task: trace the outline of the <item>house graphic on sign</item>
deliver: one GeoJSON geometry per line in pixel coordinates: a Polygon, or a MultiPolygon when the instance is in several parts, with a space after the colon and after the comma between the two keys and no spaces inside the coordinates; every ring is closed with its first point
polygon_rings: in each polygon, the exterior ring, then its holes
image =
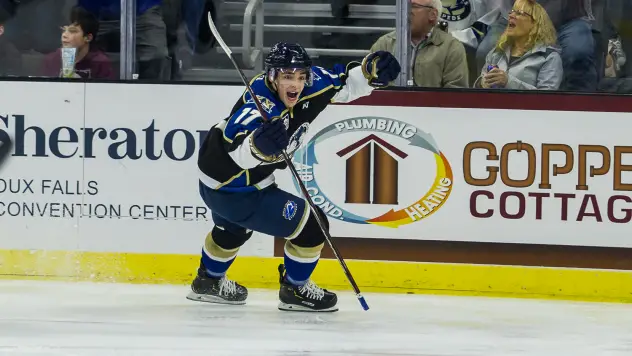
{"type": "Polygon", "coordinates": [[[346,188],[345,203],[358,204],[381,204],[398,205],[398,168],[399,160],[406,158],[408,155],[374,134],[371,134],[363,139],[337,152],[338,157],[346,158],[346,171],[345,182],[346,188]]]}

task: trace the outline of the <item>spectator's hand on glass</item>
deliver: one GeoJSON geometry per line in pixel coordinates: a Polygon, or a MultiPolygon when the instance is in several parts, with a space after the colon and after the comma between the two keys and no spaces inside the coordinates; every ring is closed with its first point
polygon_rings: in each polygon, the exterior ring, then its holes
{"type": "Polygon", "coordinates": [[[487,72],[483,78],[482,83],[483,88],[501,87],[506,87],[508,80],[508,76],[506,72],[496,67],[491,70],[492,71],[487,72]]]}

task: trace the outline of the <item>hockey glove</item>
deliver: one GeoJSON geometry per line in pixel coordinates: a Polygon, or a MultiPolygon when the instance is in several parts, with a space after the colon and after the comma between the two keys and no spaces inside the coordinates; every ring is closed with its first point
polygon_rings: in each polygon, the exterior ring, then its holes
{"type": "Polygon", "coordinates": [[[263,125],[256,129],[253,134],[252,143],[257,152],[264,156],[275,156],[280,154],[286,148],[289,143],[289,138],[284,124],[282,119],[278,119],[271,122],[267,121],[263,123],[263,125]]]}
{"type": "Polygon", "coordinates": [[[395,80],[400,73],[401,69],[400,65],[396,58],[389,52],[385,51],[377,51],[372,53],[371,53],[364,58],[362,62],[362,70],[365,77],[369,81],[369,85],[377,88],[381,88],[389,86],[391,82],[395,80]]]}

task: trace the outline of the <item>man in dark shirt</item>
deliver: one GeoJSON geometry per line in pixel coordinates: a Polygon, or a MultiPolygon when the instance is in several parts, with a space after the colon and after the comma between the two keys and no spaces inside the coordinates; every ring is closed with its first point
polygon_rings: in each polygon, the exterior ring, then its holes
{"type": "MultiPolygon", "coordinates": [[[[76,48],[75,61],[75,73],[74,77],[96,79],[117,79],[116,73],[113,69],[110,61],[104,53],[95,49],[91,48],[91,44],[98,31],[98,22],[94,16],[85,10],[79,7],[74,7],[71,13],[71,24],[63,27],[61,39],[63,48],[76,48]]],[[[60,76],[62,67],[61,48],[45,57],[43,72],[45,76],[60,76]]]]}

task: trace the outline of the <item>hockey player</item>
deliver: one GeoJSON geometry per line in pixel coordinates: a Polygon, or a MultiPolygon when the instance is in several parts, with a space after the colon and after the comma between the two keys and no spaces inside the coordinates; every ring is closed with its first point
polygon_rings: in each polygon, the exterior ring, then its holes
{"type": "MultiPolygon", "coordinates": [[[[390,52],[377,52],[367,55],[362,62],[352,62],[347,65],[336,65],[331,71],[313,65],[308,53],[298,44],[276,43],[265,60],[265,72],[252,79],[251,85],[270,121],[264,121],[248,91],[241,96],[226,119],[211,128],[200,149],[198,163],[200,173],[199,188],[201,196],[211,211],[215,225],[205,239],[200,266],[187,298],[192,300],[228,304],[244,304],[248,295],[246,287],[226,278],[226,272],[236,258],[239,249],[252,235],[254,231],[285,239],[284,263],[279,266],[280,281],[279,310],[314,311],[337,311],[337,295],[317,286],[310,277],[318,262],[325,238],[307,202],[303,198],[277,188],[273,174],[275,170],[288,168],[280,155],[285,149],[289,157],[300,147],[311,122],[332,102],[345,103],[370,94],[374,88],[386,87],[400,74],[400,64],[390,52]]],[[[320,210],[319,214],[328,226],[325,214],[320,210]]]]}

